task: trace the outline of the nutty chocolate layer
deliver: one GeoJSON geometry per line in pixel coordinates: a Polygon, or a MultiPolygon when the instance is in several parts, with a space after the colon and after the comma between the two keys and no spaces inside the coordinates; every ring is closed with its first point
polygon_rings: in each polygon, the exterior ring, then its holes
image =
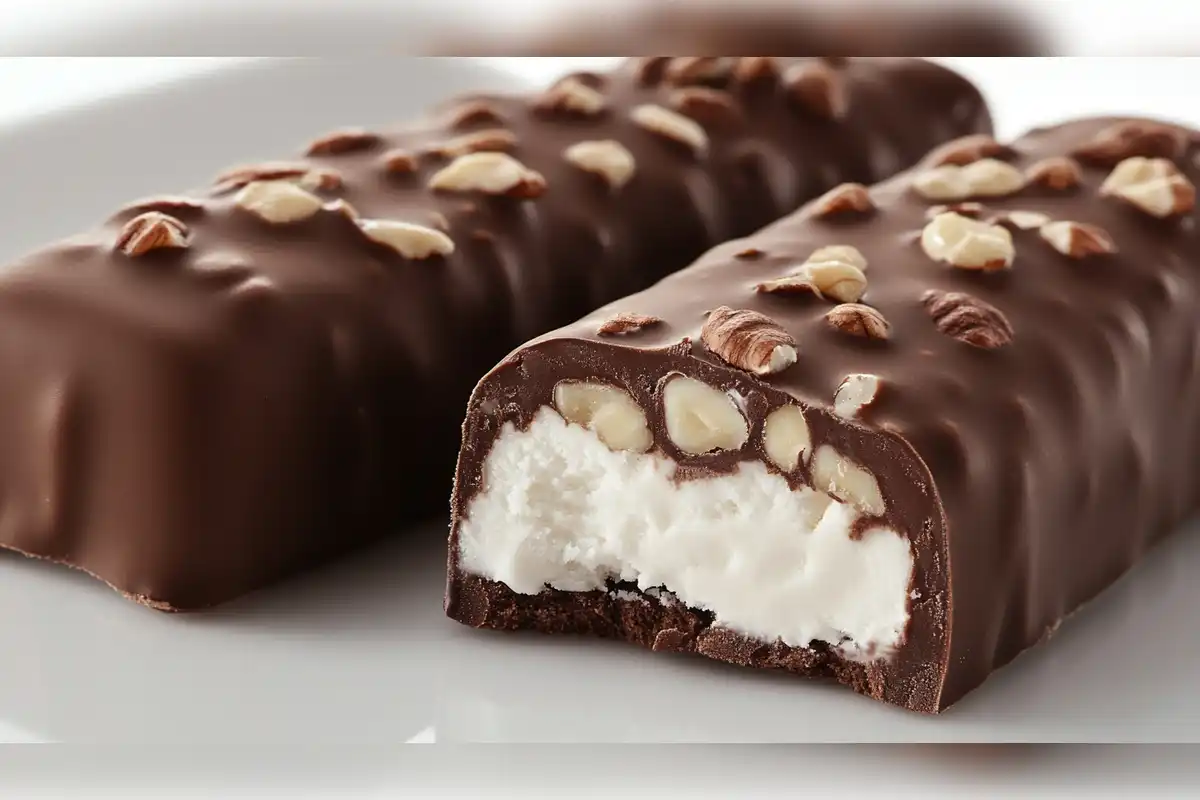
{"type": "Polygon", "coordinates": [[[477,627],[596,630],[650,646],[646,620],[623,626],[625,602],[602,591],[523,593],[464,567],[461,533],[498,477],[488,459],[503,439],[530,430],[539,414],[558,413],[589,428],[625,457],[673,463],[677,481],[716,480],[760,463],[794,490],[823,490],[858,513],[850,538],[883,528],[905,537],[912,554],[906,625],[894,651],[853,659],[831,642],[791,643],[748,636],[697,607],[681,629],[678,609],[662,603],[660,633],[671,646],[735,663],[831,676],[873,697],[921,712],[940,712],[1055,629],[1063,618],[1113,583],[1198,505],[1200,451],[1200,280],[1194,185],[1199,177],[1200,135],[1148,120],[1098,118],[1036,130],[1008,146],[976,136],[937,149],[917,168],[870,190],[845,185],[747,239],[722,244],[680,273],[516,350],[479,384],[469,407],[453,505],[447,610],[452,618],[477,627]],[[732,417],[717,404],[687,409],[667,389],[684,376],[737,400],[732,417]],[[800,409],[808,432],[771,427],[780,409],[800,409]],[[608,386],[585,407],[562,402],[581,386],[608,386]],[[576,624],[580,605],[596,609],[605,625],[576,624]],[[698,409],[708,421],[699,428],[679,422],[698,409]],[[642,413],[646,439],[629,435],[642,413]]]}
{"type": "Polygon", "coordinates": [[[931,144],[990,126],[982,98],[965,80],[930,63],[908,60],[845,62],[747,57],[713,62],[651,57],[630,61],[611,74],[574,74],[535,96],[460,97],[416,124],[385,131],[340,130],[312,142],[302,157],[230,169],[210,189],[131,204],[97,230],[33,254],[0,274],[0,396],[0,546],[85,569],[135,599],[158,608],[195,609],[228,600],[442,509],[450,483],[463,407],[477,378],[515,345],[678,270],[716,242],[749,232],[842,180],[876,180],[916,161],[931,144]]]}

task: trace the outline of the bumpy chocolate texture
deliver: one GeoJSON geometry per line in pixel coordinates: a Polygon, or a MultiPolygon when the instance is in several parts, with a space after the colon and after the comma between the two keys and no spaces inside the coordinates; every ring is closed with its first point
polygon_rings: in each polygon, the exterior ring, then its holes
{"type": "Polygon", "coordinates": [[[388,132],[344,131],[325,136],[294,161],[230,170],[213,190],[150,200],[122,210],[100,229],[26,257],[0,274],[0,442],[0,546],[87,570],[140,602],[163,609],[195,609],[223,602],[445,508],[464,408],[475,381],[513,346],[678,270],[720,240],[748,233],[842,180],[877,180],[915,162],[930,145],[991,126],[983,100],[965,80],[930,63],[911,60],[839,64],[802,60],[647,57],[604,75],[575,75],[534,97],[469,97],[450,103],[422,122],[388,132]]]}
{"type": "Polygon", "coordinates": [[[1027,648],[1052,635],[1064,618],[1110,585],[1197,506],[1200,495],[1200,253],[1194,205],[1200,136],[1154,121],[1104,118],[1035,130],[1009,147],[975,136],[938,149],[920,166],[871,190],[845,186],[747,239],[720,245],[691,267],[514,352],[479,384],[469,408],[454,500],[447,607],[450,616],[472,626],[596,634],[745,665],[832,678],[874,698],[921,712],[941,712],[1027,648]]]}

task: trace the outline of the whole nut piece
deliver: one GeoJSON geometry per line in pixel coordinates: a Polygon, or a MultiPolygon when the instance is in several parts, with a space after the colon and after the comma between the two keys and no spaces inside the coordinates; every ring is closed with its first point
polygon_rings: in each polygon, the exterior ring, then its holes
{"type": "Polygon", "coordinates": [[[786,473],[793,472],[811,448],[811,433],[802,409],[795,405],[785,405],[770,413],[765,420],[763,431],[763,441],[764,449],[770,461],[778,468],[786,473]]]}
{"type": "Polygon", "coordinates": [[[965,343],[983,349],[994,349],[1010,344],[1014,334],[1011,324],[999,309],[971,295],[965,293],[930,290],[922,296],[922,302],[939,332],[965,343]]]}
{"type": "Polygon", "coordinates": [[[942,261],[959,268],[972,270],[989,271],[1009,268],[1013,263],[1015,252],[1011,233],[1005,228],[971,219],[952,212],[947,212],[937,216],[924,227],[921,237],[921,245],[925,253],[936,261],[942,261]]]}
{"type": "Polygon", "coordinates": [[[734,98],[726,91],[694,86],[676,90],[671,93],[669,102],[671,107],[680,113],[706,126],[722,126],[731,127],[744,123],[744,117],[734,98]]]}
{"type": "Polygon", "coordinates": [[[830,298],[843,303],[856,303],[865,292],[867,285],[865,271],[868,262],[855,247],[843,245],[834,245],[818,249],[798,269],[786,276],[756,284],[756,292],[775,294],[790,294],[811,293],[821,298],[830,298]]]}
{"type": "Polygon", "coordinates": [[[833,328],[847,334],[871,340],[887,340],[890,336],[890,325],[882,314],[872,307],[856,303],[843,303],[828,311],[825,318],[833,328]]]}
{"type": "Polygon", "coordinates": [[[367,237],[373,241],[388,246],[406,258],[413,259],[424,259],[434,256],[446,256],[452,254],[455,248],[453,241],[445,233],[426,226],[399,221],[366,219],[357,221],[359,226],[367,237]]]}
{"type": "Polygon", "coordinates": [[[1071,258],[1080,259],[1090,255],[1117,253],[1117,246],[1109,234],[1097,226],[1070,221],[1059,221],[1046,224],[1039,228],[1039,235],[1057,251],[1071,258]]]}
{"type": "Polygon", "coordinates": [[[294,183],[284,180],[275,181],[256,181],[248,184],[234,197],[237,206],[256,215],[272,224],[287,224],[303,220],[313,216],[323,208],[323,201],[315,195],[294,183]]]}
{"type": "Polygon", "coordinates": [[[707,153],[709,145],[708,136],[702,127],[692,119],[659,105],[651,104],[635,106],[630,115],[635,124],[657,135],[681,144],[689,148],[699,157],[707,153]]]}
{"type": "Polygon", "coordinates": [[[444,158],[455,158],[475,152],[503,152],[513,149],[517,144],[517,137],[511,132],[505,129],[499,128],[478,131],[457,136],[435,147],[429,151],[444,158]]]}
{"type": "Polygon", "coordinates": [[[841,417],[849,419],[860,415],[863,409],[870,405],[877,399],[882,383],[881,379],[877,375],[860,373],[848,375],[839,386],[834,395],[834,412],[841,417]]]}
{"type": "Polygon", "coordinates": [[[115,242],[115,248],[127,256],[136,257],[158,249],[177,249],[187,247],[189,229],[183,222],[169,215],[159,212],[149,211],[132,218],[124,225],[115,242]]]}
{"type": "Polygon", "coordinates": [[[813,487],[872,516],[879,516],[885,514],[886,506],[877,479],[869,470],[852,462],[840,454],[831,445],[822,445],[813,456],[812,473],[813,487]]]}
{"type": "Polygon", "coordinates": [[[710,351],[731,365],[758,375],[766,375],[780,372],[795,363],[797,356],[794,338],[773,320],[757,312],[746,310],[735,310],[727,306],[721,306],[709,314],[701,330],[701,340],[710,351]]]}
{"type": "Polygon", "coordinates": [[[667,432],[670,439],[681,451],[694,455],[701,455],[717,450],[739,450],[748,439],[749,433],[747,422],[731,397],[702,381],[680,375],[668,380],[663,390],[664,413],[667,432]]]}
{"type": "Polygon", "coordinates": [[[669,82],[681,85],[695,83],[722,82],[729,78],[736,61],[736,57],[722,57],[678,56],[672,58],[667,65],[664,77],[669,82]]]}
{"type": "Polygon", "coordinates": [[[923,171],[914,178],[913,187],[924,198],[936,201],[959,201],[974,197],[996,197],[1010,195],[1024,187],[1026,178],[1022,172],[1008,163],[990,158],[984,158],[962,166],[947,164],[923,171]]]}
{"type": "Polygon", "coordinates": [[[556,409],[567,421],[593,431],[603,444],[615,451],[646,452],[654,443],[644,412],[627,392],[611,385],[570,381],[562,381],[554,387],[554,401],[556,409]]]}
{"type": "Polygon", "coordinates": [[[526,167],[520,162],[505,153],[489,152],[476,152],[460,156],[429,178],[429,187],[438,191],[465,192],[477,191],[493,195],[502,195],[525,199],[538,197],[545,191],[546,185],[541,174],[526,167]]]}
{"type": "Polygon", "coordinates": [[[1102,184],[1099,191],[1102,196],[1114,197],[1129,203],[1151,216],[1165,218],[1190,212],[1195,206],[1195,187],[1187,177],[1180,172],[1173,162],[1160,158],[1131,157],[1120,162],[1102,184]]]}
{"type": "Polygon", "coordinates": [[[568,147],[564,153],[565,160],[586,171],[599,175],[614,189],[622,188],[636,173],[636,162],[632,153],[616,140],[580,141],[568,147]]]}
{"type": "Polygon", "coordinates": [[[876,208],[866,187],[858,183],[843,183],[823,195],[814,202],[811,208],[811,213],[815,218],[824,219],[849,215],[870,213],[876,208]]]}

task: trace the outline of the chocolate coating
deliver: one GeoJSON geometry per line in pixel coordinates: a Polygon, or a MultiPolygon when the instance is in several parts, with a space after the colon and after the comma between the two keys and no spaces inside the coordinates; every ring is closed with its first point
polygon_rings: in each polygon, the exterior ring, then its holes
{"type": "MultiPolygon", "coordinates": [[[[819,201],[747,238],[716,247],[691,267],[516,351],[480,383],[469,409],[455,495],[447,611],[464,624],[500,628],[581,629],[556,611],[582,603],[610,621],[605,634],[648,643],[644,619],[634,637],[619,621],[623,602],[605,596],[523,595],[458,569],[457,531],[480,487],[481,468],[499,429],[507,420],[524,427],[561,379],[601,381],[628,389],[647,412],[656,447],[693,476],[710,476],[765,457],[759,433],[770,410],[799,401],[812,427],[813,451],[827,443],[876,475],[887,503],[886,522],[910,540],[916,563],[908,631],[896,655],[865,666],[848,663],[817,642],[814,653],[726,633],[728,649],[701,645],[710,630],[699,620],[682,648],[736,663],[830,676],[878,699],[923,712],[941,712],[1027,648],[1048,637],[1065,617],[1108,587],[1197,507],[1200,421],[1194,411],[1200,395],[1200,253],[1194,204],[1200,135],[1146,120],[1097,118],[1036,130],[1013,143],[1004,162],[1044,178],[1043,159],[1081,158],[1066,171],[1079,182],[1034,181],[1001,197],[977,196],[960,212],[983,220],[1024,211],[1081,224],[1067,244],[1049,228],[1023,229],[1009,222],[1015,255],[1010,269],[962,269],[930,257],[919,241],[935,204],[914,187],[945,154],[871,190],[873,212],[822,217],[819,201]],[[672,445],[662,420],[661,381],[674,371],[740,391],[752,432],[743,449],[693,457],[672,445]],[[868,286],[860,302],[878,311],[889,325],[886,340],[847,334],[825,318],[834,303],[810,293],[788,295],[757,293],[754,285],[784,275],[830,244],[854,246],[866,258],[868,286]],[[709,311],[723,305],[760,312],[798,342],[798,363],[763,378],[732,368],[702,343],[701,330],[709,311]],[[1170,158],[1177,166],[1176,213],[1161,218],[1100,189],[1116,162],[1140,155],[1170,158]],[[846,420],[831,413],[833,395],[847,374],[878,375],[883,389],[858,419],[846,420]],[[662,321],[616,340],[595,331],[618,312],[652,316],[662,321]],[[1087,155],[1116,142],[1124,149],[1101,165],[1087,155]]],[[[662,630],[678,627],[677,611],[664,611],[662,630]]],[[[809,483],[803,464],[788,480],[809,483]]]]}
{"type": "Polygon", "coordinates": [[[845,118],[829,121],[796,100],[778,76],[741,84],[727,76],[715,87],[737,114],[722,124],[705,124],[708,146],[702,156],[632,122],[631,110],[642,103],[670,105],[682,87],[653,74],[668,61],[629,61],[611,74],[575,76],[603,96],[599,114],[554,111],[541,96],[460,97],[417,123],[386,131],[339,131],[310,145],[307,157],[226,173],[215,188],[137,203],[115,215],[103,227],[24,258],[0,274],[0,397],[0,546],[85,569],[137,600],[159,608],[196,609],[227,601],[444,508],[465,403],[476,380],[513,346],[668,275],[720,240],[749,233],[840,180],[877,180],[913,162],[933,143],[991,126],[982,98],[966,80],[929,63],[914,60],[862,61],[825,69],[848,102],[845,118]],[[544,192],[532,199],[428,188],[427,182],[461,150],[502,149],[544,179],[544,192]],[[301,179],[328,205],[300,220],[273,224],[238,205],[236,192],[252,178],[301,179]],[[637,171],[620,190],[566,160],[564,149],[583,140],[611,140],[631,152],[637,171]],[[418,224],[427,245],[443,227],[455,251],[410,258],[365,237],[350,208],[365,218],[418,224]],[[178,222],[126,229],[146,211],[159,211],[178,222]]]}

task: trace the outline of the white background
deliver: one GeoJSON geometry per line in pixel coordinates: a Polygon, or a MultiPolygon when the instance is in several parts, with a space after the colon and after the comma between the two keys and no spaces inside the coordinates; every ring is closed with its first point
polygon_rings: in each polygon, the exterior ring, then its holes
{"type": "MultiPolygon", "coordinates": [[[[921,781],[972,794],[1000,783],[1088,788],[1089,796],[1113,796],[1143,791],[1156,797],[1183,796],[1183,786],[1196,787],[1195,759],[1185,751],[1126,754],[1108,752],[980,749],[947,751],[934,747],[839,751],[757,750],[724,757],[688,751],[626,750],[597,753],[539,751],[532,765],[511,754],[454,753],[420,757],[420,762],[367,749],[331,754],[331,761],[293,756],[230,760],[229,752],[211,754],[206,769],[179,755],[157,767],[147,750],[120,758],[88,759],[71,780],[78,792],[103,786],[121,771],[138,773],[135,783],[143,787],[220,785],[222,776],[268,790],[279,785],[297,787],[289,796],[309,796],[331,786],[375,791],[370,796],[389,796],[385,790],[415,779],[426,785],[440,777],[463,785],[520,780],[525,787],[521,796],[540,796],[549,783],[554,796],[571,796],[589,788],[654,785],[661,797],[688,784],[701,787],[690,796],[710,796],[723,784],[734,790],[752,778],[789,788],[827,786],[850,792],[868,785],[885,795],[908,796],[921,781]],[[335,763],[354,764],[355,773],[336,772],[335,763]]],[[[1,643],[9,652],[0,664],[0,677],[45,683],[7,686],[0,697],[32,696],[54,708],[55,718],[11,716],[0,703],[0,742],[54,739],[59,730],[89,731],[92,741],[103,740],[95,731],[121,731],[124,742],[142,733],[143,748],[153,747],[156,722],[170,728],[170,709],[139,707],[138,698],[161,704],[184,701],[158,694],[174,685],[166,678],[139,688],[137,674],[115,675],[118,703],[83,684],[90,679],[64,658],[86,656],[121,666],[135,656],[160,660],[176,669],[189,658],[203,659],[205,647],[230,647],[218,624],[196,626],[188,636],[192,641],[172,659],[166,620],[131,613],[118,598],[101,595],[73,576],[5,569],[4,632],[21,631],[22,640],[7,634],[1,643]],[[54,642],[64,629],[90,640],[90,649],[73,649],[54,642]],[[29,658],[28,648],[43,648],[41,667],[29,658]],[[66,688],[58,684],[76,673],[82,685],[66,688]],[[141,656],[128,650],[137,646],[147,648],[141,656]],[[89,717],[67,722],[73,714],[89,717]]],[[[393,713],[396,694],[434,697],[433,688],[404,685],[429,669],[390,668],[380,651],[368,651],[360,665],[337,669],[338,651],[313,661],[288,661],[288,653],[305,654],[306,636],[328,636],[334,648],[351,648],[368,635],[388,635],[386,617],[376,624],[358,617],[361,584],[375,585],[386,602],[399,604],[404,594],[388,593],[392,580],[380,575],[378,553],[298,583],[294,593],[277,593],[258,604],[283,616],[270,641],[253,643],[254,632],[263,633],[251,614],[244,620],[226,618],[235,637],[243,637],[247,673],[297,663],[319,689],[334,694],[352,689],[342,682],[354,677],[375,682],[359,704],[363,720],[338,719],[336,703],[290,708],[276,724],[258,714],[244,720],[221,709],[221,696],[209,694],[211,675],[199,675],[190,714],[206,701],[214,706],[202,730],[215,738],[224,728],[234,741],[255,740],[254,733],[291,729],[279,738],[292,742],[358,739],[390,729],[379,717],[393,713]],[[320,686],[323,668],[333,683],[320,686]],[[373,705],[370,691],[380,692],[373,705]]],[[[1056,651],[1008,679],[1006,706],[1015,714],[1036,714],[1038,703],[1056,703],[1046,684],[1067,672],[1065,683],[1089,682],[1099,665],[1087,655],[1110,646],[1110,635],[1130,648],[1157,643],[1159,655],[1174,660],[1157,686],[1150,672],[1127,699],[1132,717],[1144,701],[1157,702],[1172,691],[1170,704],[1198,703],[1193,677],[1200,663],[1195,627],[1200,601],[1192,576],[1200,565],[1199,531],[1189,530],[1083,618],[1056,651]],[[1178,628],[1163,631],[1167,620],[1182,621],[1178,628]],[[1131,642],[1127,634],[1147,634],[1150,638],[1131,642]]],[[[1113,59],[1082,61],[1051,59],[1019,61],[954,61],[956,66],[981,83],[996,109],[1001,135],[1015,135],[1028,126],[1089,112],[1142,111],[1200,123],[1195,87],[1200,85],[1200,64],[1190,61],[1113,59]]],[[[41,61],[0,61],[0,143],[7,130],[33,131],[31,118],[81,103],[80,121],[89,120],[98,100],[198,73],[239,69],[240,61],[197,60],[41,61]]],[[[587,738],[588,716],[576,718],[562,730],[555,730],[550,712],[570,708],[583,688],[562,675],[541,687],[550,694],[537,698],[535,686],[522,686],[517,693],[534,711],[524,719],[503,719],[513,710],[503,702],[503,680],[481,685],[471,681],[488,680],[477,664],[447,664],[449,676],[462,681],[461,701],[429,716],[430,726],[415,725],[407,738],[416,742],[439,740],[436,721],[504,738],[505,731],[540,740],[587,738]]],[[[67,42],[78,52],[88,52],[83,22],[101,40],[119,41],[129,14],[137,13],[140,25],[154,23],[145,10],[170,17],[163,3],[111,0],[95,5],[76,0],[73,13],[54,15],[52,3],[8,0],[0,6],[0,45],[67,42]],[[109,18],[92,16],[102,4],[109,18]]],[[[543,652],[525,644],[461,651],[475,657],[494,655],[507,671],[518,671],[548,660],[566,672],[582,664],[581,679],[602,680],[609,663],[629,686],[642,670],[670,682],[671,665],[650,664],[641,653],[604,654],[554,647],[543,652]]],[[[694,709],[646,699],[645,716],[626,719],[630,729],[680,730],[680,717],[703,728],[705,718],[694,709]]],[[[108,197],[106,184],[90,187],[60,223],[63,232],[125,197],[108,197]]],[[[753,739],[754,722],[738,718],[737,688],[722,672],[710,688],[723,695],[736,738],[753,739]]],[[[33,781],[36,767],[54,766],[43,757],[40,764],[0,760],[0,781],[33,781]]],[[[532,79],[563,68],[546,60],[516,60],[502,65],[532,79]]],[[[1103,728],[1077,728],[1098,740],[1140,739],[1139,730],[1124,728],[1108,720],[1103,728]]],[[[440,645],[443,620],[422,611],[416,636],[432,646],[440,645]]],[[[170,181],[206,174],[225,153],[212,152],[213,162],[179,166],[170,181]]],[[[772,703],[770,685],[755,680],[746,690],[752,708],[772,703]]],[[[1088,28],[1097,46],[1120,44],[1116,26],[1088,28]]],[[[1200,716],[1191,716],[1192,725],[1172,728],[1166,739],[1200,739],[1200,716]]],[[[989,741],[987,714],[963,738],[989,741]]],[[[257,132],[256,147],[283,141],[281,129],[257,132]]],[[[216,36],[228,27],[215,13],[199,32],[216,36]]],[[[233,704],[262,703],[264,712],[274,699],[235,695],[224,699],[233,704]]],[[[1124,22],[1145,33],[1153,14],[1137,14],[1124,22]]],[[[285,697],[289,676],[263,676],[262,685],[279,684],[285,697]]],[[[1084,717],[1104,711],[1082,702],[1074,711],[1084,717]]],[[[235,692],[251,685],[231,674],[229,687],[235,692]]],[[[1130,651],[1125,666],[1135,669],[1143,655],[1130,651]]],[[[612,728],[619,721],[600,715],[595,724],[612,728]]],[[[28,232],[30,246],[52,229],[28,232]]],[[[10,235],[2,242],[5,257],[17,241],[10,235]]],[[[584,714],[602,711],[595,703],[582,702],[584,714]]],[[[1111,694],[1113,673],[1100,673],[1111,694]]],[[[666,694],[684,703],[704,698],[666,694]]],[[[406,642],[413,659],[420,660],[411,639],[406,642]]],[[[1093,699],[1103,707],[1105,691],[1097,691],[1093,699]]],[[[381,555],[404,558],[395,547],[381,555]]],[[[1002,715],[991,717],[998,726],[1006,723],[1002,715]]],[[[65,763],[58,777],[71,778],[65,763]]],[[[293,138],[301,140],[307,131],[297,129],[293,138]]],[[[1044,796],[1027,788],[1024,797],[1044,796]]],[[[453,693],[454,680],[440,687],[453,693]]],[[[835,705],[855,700],[838,696],[835,705]]],[[[879,731],[862,730],[867,739],[879,731]]]]}

